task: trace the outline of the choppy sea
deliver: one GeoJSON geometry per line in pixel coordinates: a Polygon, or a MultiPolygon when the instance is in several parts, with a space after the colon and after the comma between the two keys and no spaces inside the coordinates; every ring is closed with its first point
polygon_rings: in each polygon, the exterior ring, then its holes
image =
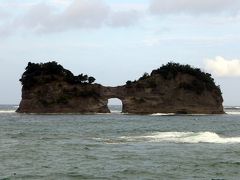
{"type": "Polygon", "coordinates": [[[9,105],[0,105],[0,180],[22,179],[45,180],[76,180],[80,179],[103,180],[134,179],[132,180],[173,179],[178,179],[189,180],[193,179],[220,180],[240,180],[240,107],[226,107],[227,114],[221,115],[182,115],[182,116],[163,114],[145,115],[133,115],[121,114],[118,106],[111,106],[112,114],[80,115],[69,114],[67,115],[35,115],[19,114],[15,113],[17,106],[9,105]]]}

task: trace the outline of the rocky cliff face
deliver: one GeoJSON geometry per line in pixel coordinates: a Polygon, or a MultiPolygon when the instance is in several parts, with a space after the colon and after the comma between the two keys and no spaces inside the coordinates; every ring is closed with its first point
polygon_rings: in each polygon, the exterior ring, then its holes
{"type": "Polygon", "coordinates": [[[25,113],[108,113],[110,112],[107,106],[108,99],[113,98],[118,98],[122,101],[124,113],[142,114],[165,113],[194,114],[219,114],[224,113],[222,103],[223,101],[219,87],[216,86],[210,74],[203,73],[199,69],[195,69],[187,65],[182,65],[170,63],[154,71],[150,75],[146,74],[138,80],[133,82],[129,81],[125,85],[116,87],[106,87],[96,84],[87,83],[83,76],[74,76],[67,70],[56,64],[60,70],[49,70],[47,64],[37,64],[35,68],[30,68],[34,64],[29,64],[21,80],[23,85],[22,92],[22,99],[19,108],[16,112],[25,113]]]}

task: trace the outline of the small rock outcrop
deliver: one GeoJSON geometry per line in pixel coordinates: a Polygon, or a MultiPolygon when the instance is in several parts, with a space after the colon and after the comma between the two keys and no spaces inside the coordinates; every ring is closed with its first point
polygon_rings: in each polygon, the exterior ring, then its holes
{"type": "Polygon", "coordinates": [[[156,70],[153,70],[150,75],[146,73],[138,80],[133,81],[127,81],[126,85],[115,87],[108,87],[97,84],[93,84],[96,78],[81,74],[75,77],[69,70],[65,69],[60,65],[55,62],[41,64],[29,63],[20,80],[22,83],[22,98],[17,112],[22,113],[110,113],[107,104],[109,98],[118,98],[122,101],[123,107],[123,113],[143,114],[164,113],[193,114],[220,114],[224,113],[222,104],[223,100],[221,91],[219,87],[215,85],[214,81],[210,74],[202,72],[200,69],[194,68],[188,65],[182,65],[175,63],[169,63],[156,70]]]}

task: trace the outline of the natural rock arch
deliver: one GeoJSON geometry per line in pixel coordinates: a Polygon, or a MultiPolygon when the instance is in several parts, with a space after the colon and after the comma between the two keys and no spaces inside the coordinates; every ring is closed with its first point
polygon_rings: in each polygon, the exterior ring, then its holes
{"type": "Polygon", "coordinates": [[[108,100],[108,109],[109,109],[111,113],[122,113],[123,107],[123,105],[122,100],[121,100],[118,98],[111,98],[109,99],[108,100]]]}
{"type": "Polygon", "coordinates": [[[108,104],[108,99],[113,98],[119,98],[122,102],[122,109],[123,113],[143,114],[164,113],[211,114],[219,114],[224,113],[222,103],[223,101],[220,88],[216,86],[210,74],[202,72],[200,69],[193,68],[188,65],[182,65],[174,63],[170,63],[155,70],[149,75],[145,73],[139,80],[133,82],[129,81],[123,86],[112,87],[108,87],[97,84],[91,84],[93,81],[88,78],[88,76],[82,74],[78,76],[74,76],[71,72],[65,69],[61,66],[54,63],[38,64],[30,63],[26,69],[21,79],[23,85],[22,92],[22,99],[19,108],[16,112],[25,113],[109,113],[108,104]]]}

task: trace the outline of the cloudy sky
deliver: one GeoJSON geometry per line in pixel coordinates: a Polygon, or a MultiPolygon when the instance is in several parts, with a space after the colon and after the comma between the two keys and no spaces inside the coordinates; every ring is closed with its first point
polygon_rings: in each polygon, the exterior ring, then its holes
{"type": "Polygon", "coordinates": [[[29,61],[36,62],[57,61],[75,74],[86,73],[95,77],[98,83],[112,86],[124,84],[128,80],[135,80],[145,72],[150,72],[154,69],[169,61],[173,61],[186,64],[190,64],[212,73],[217,83],[221,86],[226,105],[240,105],[239,93],[240,89],[240,36],[239,32],[240,26],[240,0],[127,0],[10,0],[0,0],[0,81],[1,85],[0,92],[0,104],[18,104],[21,96],[21,85],[18,81],[26,66],[29,61]]]}

